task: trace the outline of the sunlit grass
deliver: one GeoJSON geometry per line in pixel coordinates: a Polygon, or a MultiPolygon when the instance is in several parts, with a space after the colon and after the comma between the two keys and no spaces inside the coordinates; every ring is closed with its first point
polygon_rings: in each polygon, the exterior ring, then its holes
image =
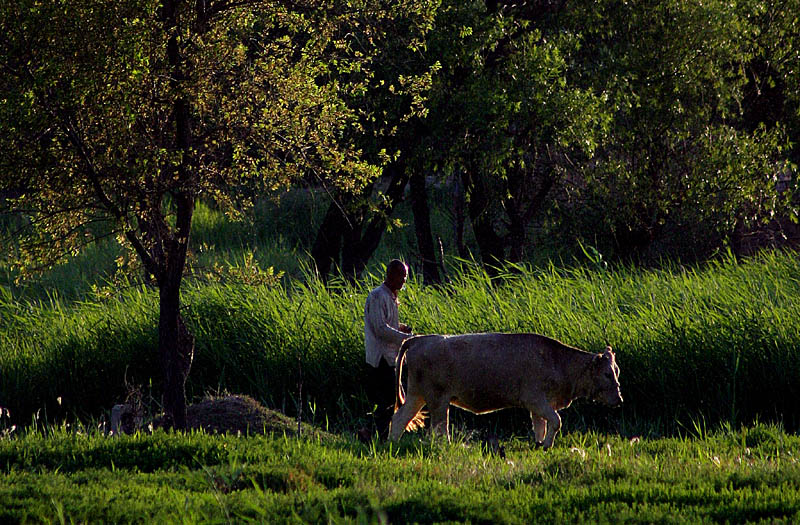
{"type": "Polygon", "coordinates": [[[593,432],[567,434],[547,453],[531,448],[527,441],[504,441],[505,458],[488,452],[481,441],[457,437],[451,445],[439,440],[404,438],[399,444],[359,443],[345,436],[319,440],[275,436],[257,437],[209,436],[202,433],[138,435],[108,438],[96,432],[58,429],[47,434],[29,433],[0,441],[0,521],[143,522],[289,522],[379,522],[382,518],[394,523],[446,521],[508,523],[554,522],[587,523],[630,521],[640,523],[680,523],[770,521],[795,522],[800,516],[800,439],[775,426],[759,425],[738,431],[722,430],[699,436],[664,439],[628,438],[593,432]]]}

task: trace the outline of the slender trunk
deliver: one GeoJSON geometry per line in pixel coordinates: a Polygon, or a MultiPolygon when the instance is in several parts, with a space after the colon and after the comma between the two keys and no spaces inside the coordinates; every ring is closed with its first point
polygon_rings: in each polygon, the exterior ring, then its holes
{"type": "Polygon", "coordinates": [[[423,279],[426,285],[436,284],[441,282],[435,251],[430,221],[430,214],[427,197],[425,177],[421,171],[415,171],[410,178],[411,199],[417,243],[422,261],[423,279]]]}
{"type": "MultiPolygon", "coordinates": [[[[166,178],[160,182],[172,196],[175,207],[175,225],[171,232],[166,224],[161,224],[159,237],[164,251],[160,264],[161,270],[158,277],[160,306],[159,315],[159,354],[161,361],[164,385],[163,407],[173,427],[177,429],[185,429],[187,425],[185,383],[190,370],[194,352],[194,338],[189,332],[180,313],[180,288],[185,265],[196,195],[192,191],[192,149],[193,135],[191,117],[191,102],[185,93],[187,85],[191,80],[191,65],[184,53],[178,16],[182,2],[178,0],[164,0],[161,15],[168,38],[166,52],[171,87],[175,90],[172,116],[175,126],[174,142],[168,148],[180,153],[180,162],[174,169],[165,171],[166,178]]],[[[199,1],[196,6],[197,20],[193,32],[202,32],[205,28],[205,4],[199,1]]],[[[160,215],[161,205],[160,201],[155,213],[160,215]]]]}
{"type": "Polygon", "coordinates": [[[185,383],[190,371],[194,353],[194,336],[189,332],[181,315],[181,305],[180,290],[186,259],[190,228],[194,205],[194,200],[190,196],[180,195],[176,196],[177,206],[175,236],[167,241],[168,249],[165,268],[159,281],[159,332],[158,349],[162,367],[163,381],[163,405],[165,413],[174,429],[187,429],[185,383]]]}
{"type": "Polygon", "coordinates": [[[465,214],[465,195],[461,179],[458,175],[453,178],[453,192],[454,240],[459,256],[463,259],[468,258],[468,252],[464,240],[465,214]]]}
{"type": "Polygon", "coordinates": [[[180,313],[180,296],[179,283],[167,283],[160,288],[159,335],[159,352],[163,373],[164,388],[163,399],[163,405],[166,416],[174,429],[187,429],[185,384],[192,364],[194,351],[194,337],[190,334],[180,313]]]}
{"type": "Polygon", "coordinates": [[[490,204],[490,195],[488,189],[477,183],[470,174],[465,173],[463,179],[465,190],[469,198],[467,209],[473,228],[476,241],[480,250],[483,264],[487,271],[492,274],[505,258],[505,252],[503,240],[494,229],[490,204]]]}
{"type": "Polygon", "coordinates": [[[500,264],[501,265],[505,257],[504,243],[501,237],[496,233],[489,217],[484,213],[472,217],[472,223],[476,241],[481,252],[481,259],[488,272],[492,275],[500,264]]]}
{"type": "Polygon", "coordinates": [[[523,210],[526,194],[525,190],[526,182],[531,182],[526,179],[524,170],[517,165],[512,165],[506,170],[507,178],[508,195],[503,198],[505,211],[508,217],[508,230],[509,260],[513,262],[520,262],[524,255],[526,222],[523,217],[524,213],[523,210]]]}
{"type": "Polygon", "coordinates": [[[527,230],[532,221],[538,216],[545,207],[547,198],[555,184],[556,180],[552,167],[545,165],[536,170],[536,175],[529,173],[518,167],[511,167],[508,171],[508,179],[509,197],[504,199],[505,208],[509,219],[508,228],[509,261],[520,262],[525,256],[525,249],[527,245],[527,230]]]}
{"type": "Polygon", "coordinates": [[[331,202],[324,218],[318,229],[311,253],[316,269],[322,280],[326,283],[333,266],[338,264],[339,256],[342,246],[344,232],[348,227],[348,221],[343,211],[344,203],[331,202]]]}
{"type": "Polygon", "coordinates": [[[510,218],[509,224],[508,241],[510,246],[508,260],[515,263],[521,262],[525,255],[526,236],[525,227],[526,225],[517,217],[515,218],[510,218]]]}
{"type": "Polygon", "coordinates": [[[159,350],[164,378],[164,409],[174,428],[183,429],[187,427],[185,384],[190,371],[194,353],[194,337],[190,334],[180,313],[181,308],[180,289],[185,265],[194,206],[194,196],[179,192],[174,195],[176,210],[175,233],[165,243],[167,250],[164,270],[159,281],[160,304],[159,319],[159,350]]]}
{"type": "Polygon", "coordinates": [[[343,239],[341,258],[342,264],[341,269],[344,276],[352,282],[355,282],[359,273],[360,260],[361,256],[360,247],[362,240],[362,231],[365,220],[364,217],[365,210],[360,209],[357,217],[355,212],[350,217],[350,221],[343,229],[342,235],[343,239]]]}
{"type": "Polygon", "coordinates": [[[350,229],[350,234],[345,236],[346,242],[343,247],[342,258],[343,270],[349,278],[356,279],[360,276],[369,260],[379,244],[386,227],[386,218],[392,215],[396,206],[402,199],[404,191],[409,179],[404,163],[396,162],[386,167],[385,171],[391,178],[388,188],[385,192],[386,204],[382,206],[379,214],[371,219],[362,227],[350,229]]]}

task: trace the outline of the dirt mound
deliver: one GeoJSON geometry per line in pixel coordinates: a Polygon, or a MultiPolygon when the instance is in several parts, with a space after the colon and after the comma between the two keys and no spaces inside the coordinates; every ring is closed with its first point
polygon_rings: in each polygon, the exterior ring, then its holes
{"type": "MultiPolygon", "coordinates": [[[[247,395],[228,395],[219,397],[211,396],[204,399],[187,407],[187,424],[190,429],[201,429],[208,433],[228,433],[246,435],[274,433],[285,433],[289,435],[296,435],[298,430],[297,421],[279,412],[266,408],[257,401],[247,395]]],[[[324,432],[308,424],[302,423],[300,431],[302,435],[322,435],[324,432]]],[[[158,420],[154,422],[154,427],[158,427],[164,421],[158,420]]]]}

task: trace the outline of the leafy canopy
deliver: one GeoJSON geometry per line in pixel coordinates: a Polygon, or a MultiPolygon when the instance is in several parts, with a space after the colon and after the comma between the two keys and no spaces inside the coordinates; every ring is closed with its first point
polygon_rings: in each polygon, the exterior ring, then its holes
{"type": "Polygon", "coordinates": [[[145,259],[169,252],[164,242],[185,243],[189,230],[176,219],[177,202],[206,196],[232,211],[250,203],[253,198],[302,178],[327,182],[349,191],[378,175],[380,168],[363,160],[352,139],[359,125],[352,101],[364,96],[371,80],[374,52],[396,17],[407,21],[410,42],[415,46],[430,20],[430,1],[383,2],[366,0],[345,3],[310,0],[298,2],[228,1],[191,2],[146,0],[19,0],[0,7],[0,154],[0,186],[3,208],[25,213],[12,248],[4,249],[22,271],[47,266],[104,235],[115,234],[145,259]]]}

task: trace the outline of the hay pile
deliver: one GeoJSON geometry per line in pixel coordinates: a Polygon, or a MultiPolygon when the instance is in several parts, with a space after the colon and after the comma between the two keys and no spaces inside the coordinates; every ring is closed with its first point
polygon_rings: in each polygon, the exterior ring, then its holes
{"type": "MultiPolygon", "coordinates": [[[[245,435],[253,435],[274,433],[292,435],[297,435],[298,429],[297,421],[279,412],[266,408],[257,401],[246,395],[228,395],[224,396],[210,396],[197,403],[192,404],[187,407],[187,424],[190,430],[202,430],[210,434],[221,434],[225,433],[245,435]]],[[[311,425],[302,422],[299,432],[304,436],[320,436],[326,433],[311,425]]],[[[164,427],[164,417],[158,417],[153,422],[153,428],[164,427]]]]}

